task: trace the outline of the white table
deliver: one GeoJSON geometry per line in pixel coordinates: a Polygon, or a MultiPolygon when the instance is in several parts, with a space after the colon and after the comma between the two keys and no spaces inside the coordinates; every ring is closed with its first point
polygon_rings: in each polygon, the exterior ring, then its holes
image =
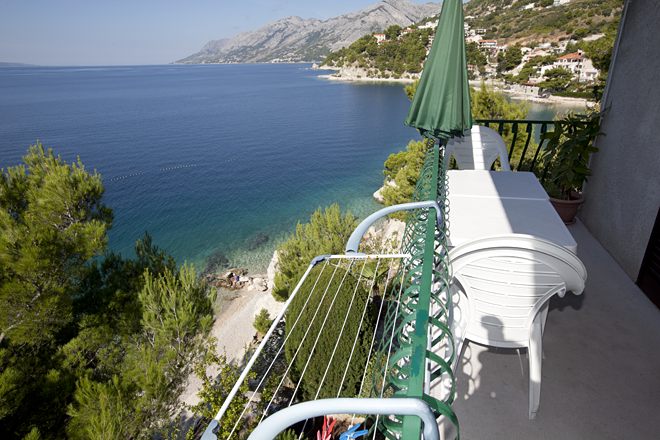
{"type": "Polygon", "coordinates": [[[576,253],[577,244],[549,201],[547,195],[533,175],[534,183],[530,183],[530,173],[504,172],[484,172],[491,174],[490,178],[483,172],[468,171],[461,170],[449,173],[449,216],[450,246],[456,246],[476,239],[509,234],[526,234],[550,241],[576,253]],[[502,191],[503,197],[497,197],[498,191],[502,191]],[[474,181],[468,180],[470,176],[475,177],[474,181]],[[544,197],[538,192],[539,187],[543,193],[544,197]],[[493,176],[500,173],[504,176],[493,176]]]}
{"type": "Polygon", "coordinates": [[[521,172],[474,170],[448,170],[449,196],[460,196],[529,199],[548,200],[547,194],[534,174],[530,172],[521,172]]]}

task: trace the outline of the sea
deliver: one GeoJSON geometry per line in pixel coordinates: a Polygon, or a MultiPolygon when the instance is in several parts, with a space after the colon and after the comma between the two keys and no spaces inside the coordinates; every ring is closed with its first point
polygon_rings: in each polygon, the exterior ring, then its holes
{"type": "MultiPolygon", "coordinates": [[[[388,155],[403,149],[409,140],[419,138],[415,130],[403,125],[410,104],[400,84],[334,82],[319,78],[321,72],[306,64],[255,64],[247,65],[179,65],[99,67],[17,67],[0,69],[0,168],[19,164],[29,145],[39,141],[70,162],[79,157],[88,169],[101,173],[105,188],[105,204],[112,208],[115,217],[109,235],[109,250],[131,257],[135,241],[149,231],[157,245],[173,255],[179,264],[188,262],[202,269],[209,256],[223,254],[233,266],[245,267],[254,272],[264,272],[276,246],[316,209],[335,203],[361,218],[379,208],[371,196],[383,182],[382,166],[388,155]]],[[[550,119],[566,109],[531,103],[529,119],[550,119]]]]}

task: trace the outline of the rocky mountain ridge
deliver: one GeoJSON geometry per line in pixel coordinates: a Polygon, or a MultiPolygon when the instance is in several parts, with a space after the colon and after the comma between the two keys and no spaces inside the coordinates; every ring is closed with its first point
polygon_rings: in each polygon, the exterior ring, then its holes
{"type": "Polygon", "coordinates": [[[365,34],[381,31],[391,25],[407,26],[429,16],[437,14],[440,10],[440,4],[436,3],[416,4],[406,0],[384,0],[361,10],[325,20],[311,18],[289,17],[278,20],[254,31],[245,32],[230,38],[210,41],[200,51],[176,62],[188,64],[221,63],[292,62],[309,62],[319,60],[332,51],[349,45],[365,34]]]}

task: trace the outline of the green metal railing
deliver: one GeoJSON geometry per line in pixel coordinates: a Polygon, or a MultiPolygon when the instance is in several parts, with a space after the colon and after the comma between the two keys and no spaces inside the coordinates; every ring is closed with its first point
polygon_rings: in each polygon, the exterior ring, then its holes
{"type": "MultiPolygon", "coordinates": [[[[451,298],[449,294],[450,273],[448,258],[448,225],[447,178],[445,173],[443,147],[429,140],[426,158],[416,186],[413,201],[436,200],[444,210],[443,224],[436,228],[434,215],[430,210],[412,211],[407,217],[401,252],[412,255],[409,262],[401,267],[397,279],[401,286],[400,298],[390,298],[384,334],[396,334],[394,354],[380,365],[381,377],[386,377],[386,388],[390,397],[407,397],[423,399],[435,412],[437,416],[443,416],[454,425],[458,437],[458,421],[451,407],[455,394],[455,380],[451,367],[455,356],[450,326],[451,298]],[[431,384],[444,379],[446,392],[439,398],[436,392],[430,393],[431,384]]],[[[554,130],[555,122],[548,120],[532,120],[480,119],[475,123],[495,129],[506,142],[511,169],[515,171],[532,171],[542,181],[546,173],[542,159],[547,142],[544,138],[545,133],[554,130]]],[[[419,418],[407,416],[385,418],[379,425],[381,431],[387,438],[419,439],[421,432],[421,424],[419,418]]],[[[389,353],[393,349],[385,344],[381,348],[382,353],[389,353]]]]}
{"type": "MultiPolygon", "coordinates": [[[[430,207],[409,211],[399,255],[369,256],[377,261],[400,258],[398,265],[389,266],[383,277],[387,278],[379,300],[386,308],[383,322],[379,309],[358,395],[343,395],[343,377],[337,397],[368,397],[377,399],[398,397],[423,400],[431,409],[444,429],[453,424],[455,431],[445,433],[458,438],[459,423],[452,407],[455,396],[455,380],[451,367],[456,356],[451,328],[451,299],[449,288],[451,278],[448,255],[448,222],[447,179],[443,145],[428,139],[426,155],[413,196],[415,202],[434,200],[441,208],[443,221],[438,221],[435,210],[430,207]],[[368,376],[366,371],[373,371],[372,390],[361,388],[368,376]]],[[[278,316],[239,380],[216,417],[222,427],[229,422],[221,419],[235,394],[247,401],[235,404],[239,415],[230,428],[238,439],[251,431],[250,421],[262,420],[277,411],[303,400],[295,395],[312,356],[318,356],[322,350],[315,350],[318,334],[312,332],[313,345],[293,392],[286,379],[299,349],[288,359],[283,350],[305,307],[315,310],[309,322],[301,322],[299,330],[306,329],[299,345],[303,344],[318,315],[314,308],[324,304],[326,293],[351,295],[352,290],[341,288],[348,272],[358,277],[356,286],[364,283],[362,274],[367,263],[363,262],[360,270],[355,270],[357,260],[355,255],[323,256],[318,263],[312,262],[296,288],[300,288],[304,303],[298,313],[284,316],[284,309],[278,316]],[[274,333],[279,320],[288,321],[292,328],[273,339],[273,354],[267,350],[265,341],[274,333]],[[269,402],[261,401],[271,376],[278,380],[269,402]],[[258,384],[250,384],[249,375],[253,364],[258,367],[257,359],[269,365],[264,373],[255,367],[251,373],[259,378],[258,384]],[[329,281],[315,291],[325,268],[333,271],[329,281]],[[253,392],[246,398],[237,387],[243,384],[253,392]],[[336,288],[335,273],[341,266],[344,275],[336,288]],[[309,298],[320,296],[319,302],[308,305],[309,298]],[[263,346],[264,354],[258,355],[263,346]]],[[[507,144],[510,165],[513,170],[534,172],[542,182],[545,175],[543,159],[547,142],[542,135],[554,129],[555,122],[540,120],[503,120],[476,120],[478,124],[488,126],[498,131],[507,144]]],[[[364,427],[378,429],[385,438],[415,440],[422,438],[422,420],[414,415],[374,416],[382,412],[373,412],[371,417],[367,414],[355,415],[350,419],[364,420],[364,427]]],[[[354,349],[370,302],[375,300],[369,295],[376,285],[379,263],[375,263],[371,287],[367,289],[362,312],[351,312],[352,300],[342,318],[344,324],[354,315],[361,320],[353,341],[342,340],[343,324],[326,368],[326,374],[331,366],[336,348],[342,344],[351,344],[354,349]]],[[[318,320],[321,330],[331,317],[335,298],[320,314],[318,320]]],[[[352,352],[347,358],[344,373],[356,362],[352,352]]],[[[312,400],[319,398],[323,383],[322,379],[312,400]]],[[[297,428],[301,437],[305,432],[306,423],[297,428]]]]}
{"type": "Polygon", "coordinates": [[[543,176],[543,171],[541,162],[542,152],[547,142],[541,138],[545,133],[554,129],[555,122],[548,120],[518,120],[496,119],[477,119],[474,123],[491,128],[497,131],[503,138],[507,144],[507,148],[511,169],[517,171],[530,171],[535,173],[540,180],[543,176]]]}
{"type": "MultiPolygon", "coordinates": [[[[400,268],[396,281],[401,285],[399,298],[390,298],[384,333],[397,335],[393,354],[387,362],[381,364],[381,373],[386,367],[386,388],[389,396],[418,398],[423,399],[438,416],[443,416],[458,428],[458,421],[451,407],[455,393],[454,379],[451,367],[454,355],[453,342],[449,326],[450,298],[449,294],[448,229],[446,220],[448,207],[446,198],[447,186],[443,156],[444,147],[428,140],[426,157],[413,197],[413,201],[436,200],[444,210],[442,224],[436,227],[436,219],[432,210],[413,211],[408,215],[401,248],[403,253],[412,255],[400,268]],[[442,396],[430,396],[430,385],[444,380],[448,391],[442,396]]],[[[380,429],[387,438],[420,439],[421,423],[418,417],[403,416],[387,418],[381,422],[380,429]]],[[[385,343],[380,350],[389,354],[393,348],[385,343]]]]}

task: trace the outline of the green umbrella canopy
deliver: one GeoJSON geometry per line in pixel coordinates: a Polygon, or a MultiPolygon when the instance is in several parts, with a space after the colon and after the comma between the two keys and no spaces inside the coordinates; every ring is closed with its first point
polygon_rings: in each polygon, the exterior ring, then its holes
{"type": "Polygon", "coordinates": [[[447,139],[456,135],[460,136],[472,127],[472,122],[464,33],[463,5],[461,0],[444,0],[434,40],[406,120],[405,124],[418,129],[423,136],[441,139],[447,139]]]}

